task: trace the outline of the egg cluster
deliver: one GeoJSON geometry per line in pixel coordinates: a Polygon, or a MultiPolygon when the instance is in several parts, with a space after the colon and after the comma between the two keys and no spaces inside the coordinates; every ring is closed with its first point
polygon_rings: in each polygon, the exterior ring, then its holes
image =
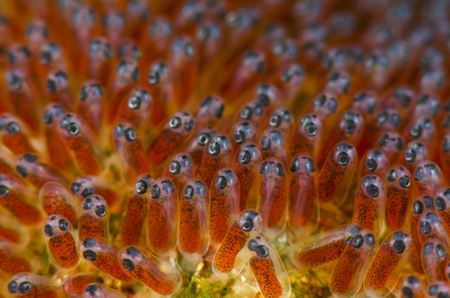
{"type": "Polygon", "coordinates": [[[448,80],[450,41],[450,1],[444,0],[166,0],[17,0],[0,2],[0,297],[49,298],[236,297],[427,297],[450,298],[450,186],[450,130],[450,86],[448,80]]]}

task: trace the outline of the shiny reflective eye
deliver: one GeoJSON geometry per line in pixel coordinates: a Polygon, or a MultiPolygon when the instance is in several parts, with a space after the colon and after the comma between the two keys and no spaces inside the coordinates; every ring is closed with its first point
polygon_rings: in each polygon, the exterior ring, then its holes
{"type": "Polygon", "coordinates": [[[337,156],[338,163],[342,166],[347,166],[350,161],[350,158],[348,154],[344,152],[340,152],[342,153],[339,153],[338,158],[337,156]]]}
{"type": "Polygon", "coordinates": [[[176,175],[180,173],[180,171],[181,167],[179,162],[177,161],[172,161],[169,166],[169,170],[171,174],[176,175]]]}
{"type": "Polygon", "coordinates": [[[132,142],[136,140],[137,136],[137,134],[135,130],[131,128],[129,128],[125,130],[125,136],[127,140],[127,141],[132,142]]]}
{"type": "Polygon", "coordinates": [[[216,142],[211,142],[209,145],[209,153],[214,156],[217,156],[220,152],[220,147],[218,143],[216,142]]]}
{"type": "Polygon", "coordinates": [[[356,235],[353,239],[352,244],[354,248],[358,248],[362,246],[364,242],[364,239],[362,235],[356,235]]]}
{"type": "Polygon", "coordinates": [[[189,185],[185,187],[184,192],[184,197],[187,199],[192,199],[194,195],[194,188],[191,186],[189,185]]]}
{"type": "Polygon", "coordinates": [[[135,185],[135,189],[138,194],[143,194],[147,191],[148,187],[146,182],[143,180],[139,180],[135,185]]]}
{"type": "Polygon", "coordinates": [[[201,133],[203,134],[200,134],[197,140],[197,143],[202,146],[204,146],[209,142],[210,138],[210,134],[206,133],[201,133]]]}
{"type": "Polygon", "coordinates": [[[284,168],[282,164],[281,163],[277,163],[276,168],[275,166],[275,171],[278,176],[283,177],[285,174],[284,168]]]}
{"type": "Polygon", "coordinates": [[[318,130],[317,131],[317,127],[316,125],[312,123],[308,123],[305,127],[305,131],[307,135],[307,136],[312,137],[316,135],[318,130]]]}
{"type": "Polygon", "coordinates": [[[95,213],[100,217],[104,217],[106,214],[106,209],[105,205],[97,205],[95,209],[95,213]]]}
{"type": "Polygon", "coordinates": [[[239,130],[234,132],[233,137],[234,139],[237,144],[241,144],[245,142],[245,136],[244,132],[243,132],[239,130]]]}
{"type": "Polygon", "coordinates": [[[30,282],[26,281],[21,283],[19,288],[19,292],[23,294],[29,293],[32,289],[32,284],[30,282]]]}
{"type": "Polygon", "coordinates": [[[282,120],[281,116],[277,115],[272,115],[270,119],[270,126],[273,127],[278,128],[281,124],[282,120]]]}
{"type": "Polygon", "coordinates": [[[69,229],[69,223],[68,221],[64,219],[60,219],[59,222],[59,228],[64,231],[69,229]]]}
{"type": "Polygon", "coordinates": [[[269,254],[269,249],[264,245],[260,245],[256,247],[256,252],[259,257],[266,258],[269,254]]]}
{"type": "Polygon", "coordinates": [[[71,123],[67,126],[67,130],[70,134],[74,136],[78,135],[81,131],[81,130],[78,124],[71,122],[73,123],[71,123]]]}
{"type": "Polygon", "coordinates": [[[130,109],[137,110],[139,109],[141,105],[141,101],[140,97],[136,96],[131,96],[128,101],[128,106],[130,109]]]}
{"type": "Polygon", "coordinates": [[[217,177],[216,182],[217,188],[222,189],[223,189],[227,186],[227,182],[225,177],[221,175],[217,177]]]}
{"type": "Polygon", "coordinates": [[[251,160],[251,155],[249,151],[245,150],[241,151],[239,155],[239,159],[242,164],[248,164],[251,160]]]}
{"type": "Polygon", "coordinates": [[[372,184],[370,185],[366,188],[366,190],[367,192],[370,197],[374,198],[378,196],[379,192],[379,191],[378,187],[372,184]]]}
{"type": "Polygon", "coordinates": [[[169,122],[169,127],[174,128],[174,129],[180,127],[181,125],[181,119],[178,117],[173,117],[169,122]]]}
{"type": "Polygon", "coordinates": [[[242,228],[245,232],[250,232],[253,228],[254,224],[252,219],[246,218],[248,219],[243,220],[242,224],[241,222],[242,228]]]}
{"type": "Polygon", "coordinates": [[[393,169],[392,169],[388,172],[387,176],[387,180],[391,182],[395,181],[397,177],[397,172],[393,169]]]}

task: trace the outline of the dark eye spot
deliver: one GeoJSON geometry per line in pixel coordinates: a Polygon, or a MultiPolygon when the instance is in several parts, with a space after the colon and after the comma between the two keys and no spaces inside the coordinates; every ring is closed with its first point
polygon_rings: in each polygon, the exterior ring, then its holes
{"type": "Polygon", "coordinates": [[[95,213],[100,217],[104,217],[106,214],[106,209],[105,205],[97,205],[95,209],[95,213]]]}
{"type": "Polygon", "coordinates": [[[256,248],[256,252],[259,257],[266,258],[269,254],[269,249],[264,245],[258,245],[256,248]]]}
{"type": "Polygon", "coordinates": [[[47,111],[44,112],[44,118],[43,120],[45,124],[51,124],[53,121],[53,116],[51,112],[47,110],[47,111]]]}
{"type": "Polygon", "coordinates": [[[367,245],[371,245],[371,246],[375,245],[375,236],[373,234],[369,233],[365,235],[364,238],[367,245]]]}
{"type": "Polygon", "coordinates": [[[389,136],[386,134],[384,134],[378,141],[378,145],[382,147],[387,145],[389,140],[389,136]]]}
{"type": "Polygon", "coordinates": [[[155,184],[155,185],[152,186],[151,191],[151,197],[154,199],[158,199],[161,195],[161,190],[159,186],[155,184]]]}
{"type": "Polygon", "coordinates": [[[268,136],[264,136],[261,140],[261,146],[263,150],[269,150],[271,147],[271,141],[269,137],[268,136]]]}
{"type": "Polygon", "coordinates": [[[122,262],[123,267],[128,271],[132,271],[136,268],[135,267],[133,263],[130,259],[124,259],[122,262]]]}
{"type": "Polygon", "coordinates": [[[350,158],[348,154],[344,152],[340,152],[342,153],[339,153],[337,158],[339,165],[343,166],[347,166],[350,161],[350,158]]]}
{"type": "Polygon", "coordinates": [[[292,160],[292,165],[291,163],[290,171],[293,172],[297,171],[300,167],[300,162],[298,158],[296,158],[292,160]]]}
{"type": "Polygon", "coordinates": [[[275,171],[278,176],[283,177],[285,174],[283,166],[281,163],[278,163],[275,168],[275,171]]]}
{"type": "Polygon", "coordinates": [[[59,222],[59,228],[64,231],[68,230],[69,228],[69,223],[68,221],[64,219],[60,219],[59,222]]]}
{"type": "Polygon", "coordinates": [[[147,183],[143,180],[138,180],[140,181],[137,181],[135,185],[135,189],[138,194],[143,194],[147,191],[148,187],[147,183]]]}
{"type": "Polygon", "coordinates": [[[10,281],[12,282],[8,283],[8,288],[9,292],[13,294],[17,293],[19,289],[19,285],[15,282],[17,281],[10,281]]]}
{"type": "Polygon", "coordinates": [[[218,189],[223,189],[227,186],[227,182],[225,177],[221,175],[222,176],[218,176],[216,180],[216,184],[218,189]]]}
{"type": "Polygon", "coordinates": [[[397,174],[395,170],[393,169],[392,169],[388,172],[387,176],[387,180],[391,182],[395,181],[397,177],[397,174]]]}
{"type": "Polygon", "coordinates": [[[443,245],[439,244],[436,247],[436,254],[441,258],[445,257],[446,255],[447,254],[445,249],[443,245]]]}
{"type": "Polygon", "coordinates": [[[417,181],[421,181],[424,177],[424,173],[422,167],[417,167],[415,171],[415,180],[417,181]]]}
{"type": "Polygon", "coordinates": [[[54,230],[52,226],[48,224],[44,226],[44,232],[46,236],[50,237],[54,235],[54,230]]]}
{"type": "Polygon", "coordinates": [[[187,120],[184,125],[184,126],[187,131],[191,131],[193,129],[194,125],[194,121],[192,120],[187,120]]]}
{"type": "Polygon", "coordinates": [[[15,122],[11,122],[6,125],[6,129],[9,133],[13,134],[17,134],[20,130],[20,126],[15,122]]]}
{"type": "Polygon", "coordinates": [[[436,296],[438,293],[438,285],[433,285],[429,287],[428,291],[429,295],[434,296],[436,296]]]}
{"type": "Polygon", "coordinates": [[[40,62],[45,65],[48,66],[52,61],[52,56],[50,52],[48,51],[43,51],[42,53],[41,51],[40,58],[40,62]]]}
{"type": "Polygon", "coordinates": [[[189,185],[185,187],[184,192],[184,197],[187,199],[192,199],[194,195],[194,188],[191,186],[189,185]]]}
{"type": "Polygon", "coordinates": [[[308,158],[306,162],[305,161],[305,166],[308,171],[312,173],[313,172],[316,170],[314,162],[311,158],[308,158]]]}
{"type": "Polygon", "coordinates": [[[423,210],[423,203],[419,201],[415,201],[413,204],[413,210],[415,214],[422,214],[423,210]]]}
{"type": "Polygon", "coordinates": [[[415,150],[411,148],[407,148],[405,151],[404,156],[406,161],[410,162],[414,162],[416,158],[416,154],[415,150]]]}
{"type": "Polygon", "coordinates": [[[253,228],[254,224],[252,219],[246,218],[248,219],[244,219],[241,224],[242,225],[242,229],[246,232],[250,232],[253,228]]]}
{"type": "Polygon", "coordinates": [[[362,246],[364,242],[364,239],[362,235],[356,235],[353,239],[352,244],[354,248],[358,248],[362,246]]]}
{"type": "Polygon", "coordinates": [[[411,127],[411,131],[410,132],[413,137],[416,138],[420,137],[422,133],[422,129],[421,125],[417,124],[415,124],[411,127]]]}
{"type": "Polygon", "coordinates": [[[203,134],[200,134],[197,140],[197,142],[200,146],[204,146],[209,142],[210,138],[210,134],[206,133],[201,133],[203,134]]]}
{"type": "Polygon", "coordinates": [[[240,130],[234,132],[233,137],[235,141],[237,144],[241,144],[245,142],[245,136],[244,132],[243,132],[240,130]]]}
{"type": "Polygon", "coordinates": [[[24,178],[26,178],[28,175],[28,171],[26,167],[22,166],[21,167],[20,165],[16,167],[17,172],[24,178]]]}
{"type": "Polygon", "coordinates": [[[419,226],[419,227],[422,232],[422,233],[427,235],[427,234],[431,233],[431,227],[429,223],[425,221],[422,221],[419,226]]]}
{"type": "Polygon", "coordinates": [[[85,248],[92,248],[96,246],[96,239],[94,238],[87,238],[83,240],[83,243],[82,243],[85,248]]]}
{"type": "Polygon", "coordinates": [[[446,207],[446,203],[444,199],[440,196],[436,198],[435,203],[436,207],[439,211],[443,211],[446,207]]]}
{"type": "Polygon", "coordinates": [[[399,180],[399,182],[400,186],[404,188],[408,188],[410,185],[410,178],[407,176],[402,176],[399,180]]]}
{"type": "Polygon", "coordinates": [[[258,242],[254,239],[253,239],[249,241],[248,247],[250,251],[256,251],[256,249],[258,246],[258,242]]]}
{"type": "Polygon", "coordinates": [[[83,256],[86,260],[91,261],[92,261],[92,262],[96,260],[97,256],[95,252],[91,250],[87,250],[83,252],[83,256]]]}
{"type": "Polygon", "coordinates": [[[264,107],[268,107],[270,104],[270,100],[268,96],[264,94],[259,94],[258,97],[258,99],[264,107]]]}
{"type": "Polygon", "coordinates": [[[378,187],[372,184],[370,185],[366,188],[366,190],[367,192],[370,197],[375,198],[378,196],[379,192],[379,191],[378,187]]]}
{"type": "Polygon", "coordinates": [[[139,109],[141,105],[141,101],[140,97],[136,96],[131,96],[128,101],[128,107],[133,110],[137,110],[139,109]]]}
{"type": "Polygon", "coordinates": [[[87,199],[86,198],[82,204],[83,209],[88,210],[90,210],[92,207],[92,203],[93,205],[92,199],[88,198],[87,199]]]}
{"type": "Polygon", "coordinates": [[[220,152],[220,147],[218,143],[216,142],[211,142],[209,145],[209,153],[214,156],[217,156],[220,152]]]}
{"type": "Polygon", "coordinates": [[[71,122],[73,123],[71,123],[67,126],[67,130],[70,134],[74,136],[78,135],[81,131],[81,130],[78,124],[71,122]]]}
{"type": "Polygon", "coordinates": [[[46,81],[46,86],[47,90],[49,93],[54,94],[56,92],[57,88],[56,84],[54,80],[49,79],[49,80],[46,81]]]}
{"type": "Polygon", "coordinates": [[[155,71],[150,71],[148,75],[148,81],[151,85],[155,85],[159,83],[160,79],[160,77],[159,72],[155,71]]]}
{"type": "Polygon", "coordinates": [[[10,193],[9,188],[3,185],[0,185],[0,197],[7,197],[9,194],[10,193]]]}
{"type": "Polygon", "coordinates": [[[251,108],[247,107],[244,107],[241,111],[240,116],[243,120],[247,120],[251,119],[252,115],[252,111],[251,108]]]}
{"type": "Polygon", "coordinates": [[[32,284],[30,282],[26,281],[21,283],[19,288],[19,292],[23,294],[29,293],[32,289],[32,284]]]}
{"type": "Polygon", "coordinates": [[[251,155],[249,151],[245,150],[241,151],[239,155],[239,159],[242,164],[248,164],[251,160],[251,155]]]}
{"type": "Polygon", "coordinates": [[[344,125],[344,129],[347,134],[352,134],[356,129],[356,123],[352,120],[346,120],[344,125]]]}
{"type": "Polygon", "coordinates": [[[179,162],[177,161],[172,161],[169,166],[169,172],[174,175],[176,175],[180,173],[181,166],[179,162]]]}
{"type": "Polygon", "coordinates": [[[82,196],[85,198],[86,198],[90,195],[95,194],[95,189],[90,187],[87,188],[83,190],[85,191],[82,192],[82,196]]]}
{"type": "Polygon", "coordinates": [[[135,247],[131,246],[127,248],[126,251],[127,254],[132,257],[137,257],[141,252],[140,250],[135,247]]]}
{"type": "Polygon", "coordinates": [[[450,152],[450,140],[446,138],[444,138],[442,142],[442,150],[445,154],[446,153],[450,152]]]}
{"type": "Polygon", "coordinates": [[[75,182],[71,184],[71,191],[74,195],[75,194],[80,190],[81,186],[81,184],[76,182],[75,182]]]}
{"type": "Polygon", "coordinates": [[[129,128],[125,130],[125,136],[127,140],[127,141],[132,142],[136,140],[137,136],[137,135],[136,131],[132,128],[129,128]]]}
{"type": "Polygon", "coordinates": [[[368,159],[365,164],[368,171],[372,172],[376,170],[377,168],[377,162],[373,159],[368,159]]]}
{"type": "Polygon", "coordinates": [[[171,128],[175,128],[173,129],[180,127],[181,125],[181,119],[178,117],[173,117],[169,122],[169,127],[171,128]]]}
{"type": "Polygon", "coordinates": [[[312,123],[308,123],[305,127],[305,131],[307,135],[307,136],[312,137],[316,135],[317,133],[317,127],[316,125],[312,123]]]}
{"type": "Polygon", "coordinates": [[[272,115],[270,119],[270,126],[273,127],[278,128],[281,124],[282,120],[281,116],[277,115],[272,115]]]}
{"type": "Polygon", "coordinates": [[[394,251],[398,254],[399,254],[403,253],[405,249],[405,245],[403,241],[398,240],[394,242],[393,247],[394,251]]]}
{"type": "Polygon", "coordinates": [[[84,293],[89,294],[91,297],[95,297],[97,292],[98,286],[94,284],[91,284],[89,285],[85,288],[84,293]]]}

